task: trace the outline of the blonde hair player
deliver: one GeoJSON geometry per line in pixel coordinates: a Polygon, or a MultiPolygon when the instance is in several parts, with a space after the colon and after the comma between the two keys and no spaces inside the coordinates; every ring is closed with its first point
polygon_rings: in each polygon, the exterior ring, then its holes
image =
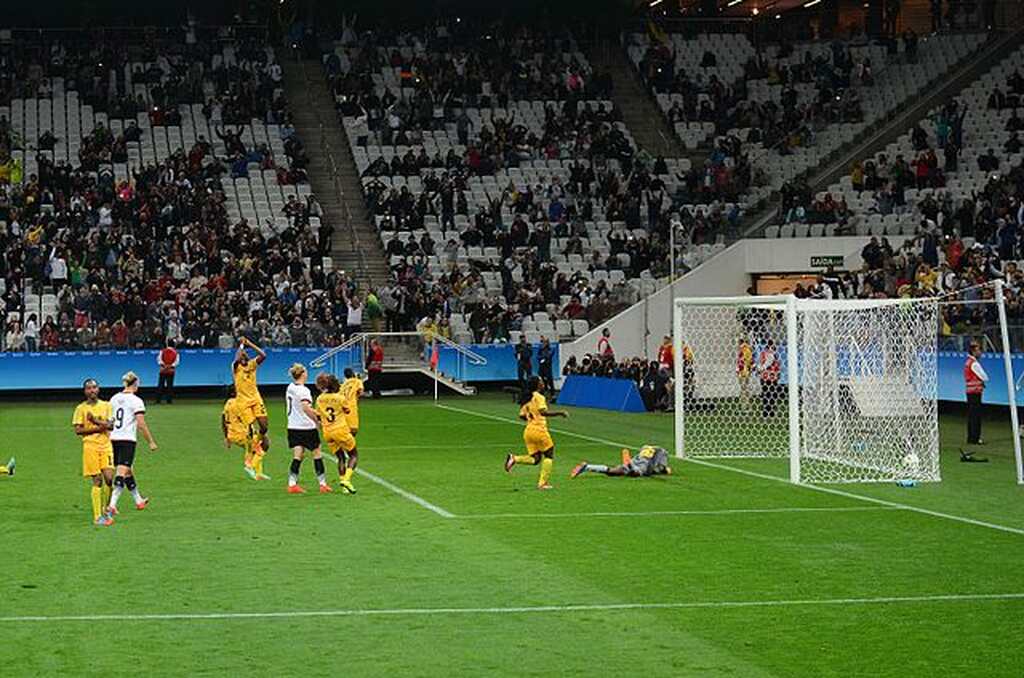
{"type": "Polygon", "coordinates": [[[123,390],[112,397],[110,403],[112,416],[110,421],[111,429],[110,436],[112,443],[116,476],[114,480],[113,489],[107,509],[108,516],[118,515],[117,503],[125,488],[132,494],[137,510],[144,510],[149,502],[149,498],[143,497],[137,486],[133,468],[137,441],[137,435],[140,430],[146,439],[151,451],[155,452],[159,448],[145,420],[145,404],[137,394],[139,386],[139,378],[134,372],[130,371],[122,376],[123,390]]]}
{"type": "Polygon", "coordinates": [[[316,402],[316,409],[320,416],[320,422],[328,449],[337,458],[339,477],[339,485],[346,494],[355,494],[356,491],[351,481],[352,476],[358,464],[358,454],[355,438],[349,426],[347,414],[346,398],[341,392],[341,384],[335,375],[324,373],[317,375],[316,384],[320,393],[316,402]]]}
{"type": "Polygon", "coordinates": [[[306,452],[311,452],[320,493],[333,492],[326,479],[325,470],[317,428],[319,416],[312,406],[312,395],[305,383],[308,376],[306,368],[301,364],[296,363],[288,370],[293,382],[286,389],[287,416],[288,422],[287,430],[288,444],[293,453],[288,480],[287,492],[291,494],[303,494],[305,490],[298,482],[301,465],[306,452]]]}
{"type": "Polygon", "coordinates": [[[99,386],[97,380],[89,378],[83,384],[85,400],[77,406],[73,414],[72,423],[76,435],[81,436],[82,442],[83,476],[91,479],[91,499],[94,525],[108,526],[113,524],[113,520],[103,511],[103,507],[108,504],[113,482],[113,451],[110,439],[110,428],[111,410],[110,403],[99,399],[99,386]]]}

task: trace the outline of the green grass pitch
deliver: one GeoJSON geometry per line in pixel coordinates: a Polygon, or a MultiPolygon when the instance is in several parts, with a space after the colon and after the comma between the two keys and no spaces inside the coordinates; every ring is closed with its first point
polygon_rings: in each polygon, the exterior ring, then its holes
{"type": "MultiPolygon", "coordinates": [[[[365,402],[361,405],[360,466],[391,486],[356,475],[358,496],[285,494],[284,403],[269,395],[273,447],[265,465],[274,481],[257,484],[242,475],[240,450],[224,451],[218,429],[220,401],[190,400],[149,408],[148,420],[162,448],[155,455],[140,447],[136,463],[141,488],[153,501],[144,513],[122,501],[122,515],[111,529],[90,526],[88,489],[80,474],[80,447],[69,426],[73,403],[0,404],[0,457],[17,454],[18,475],[0,480],[4,548],[0,560],[0,676],[114,675],[665,676],[1021,676],[1024,662],[1024,489],[1015,485],[1008,427],[1000,420],[986,421],[988,464],[960,464],[955,453],[964,431],[962,418],[943,417],[943,483],[907,489],[886,485],[833,486],[847,495],[787,485],[785,461],[735,460],[677,464],[675,476],[655,479],[567,478],[579,459],[616,463],[620,447],[601,441],[671,445],[671,417],[576,409],[555,424],[555,491],[535,491],[536,468],[501,469],[504,452],[522,447],[515,407],[505,396],[444,400],[445,410],[417,398],[365,402]]],[[[316,489],[308,460],[302,482],[316,489]]]]}

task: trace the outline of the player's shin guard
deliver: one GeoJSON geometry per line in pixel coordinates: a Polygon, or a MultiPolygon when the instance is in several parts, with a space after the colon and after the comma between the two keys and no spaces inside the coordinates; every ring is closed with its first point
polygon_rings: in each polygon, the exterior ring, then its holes
{"type": "Polygon", "coordinates": [[[112,495],[112,485],[107,484],[105,480],[102,486],[101,502],[102,506],[108,506],[112,495]]]}
{"type": "Polygon", "coordinates": [[[137,487],[136,481],[134,476],[127,476],[124,480],[125,487],[131,494],[134,500],[137,504],[143,502],[144,499],[137,487]]]}
{"type": "Polygon", "coordinates": [[[120,475],[114,478],[113,489],[108,506],[111,509],[116,509],[119,499],[125,488],[125,478],[120,475]]]}
{"type": "Polygon", "coordinates": [[[297,485],[302,461],[298,459],[293,459],[290,465],[290,469],[288,481],[289,486],[297,485]]]}
{"type": "Polygon", "coordinates": [[[91,500],[93,512],[93,522],[99,519],[102,513],[102,498],[103,490],[101,486],[92,485],[91,490],[91,500]]]}
{"type": "Polygon", "coordinates": [[[325,466],[322,458],[314,458],[314,467],[317,478],[320,485],[325,485],[327,484],[325,472],[325,466]]]}
{"type": "Polygon", "coordinates": [[[594,464],[587,464],[583,470],[584,472],[603,473],[607,473],[609,469],[608,465],[594,464]]]}
{"type": "Polygon", "coordinates": [[[550,457],[544,457],[541,462],[541,468],[538,483],[539,486],[543,486],[548,484],[551,476],[553,465],[553,459],[550,457]]]}
{"type": "Polygon", "coordinates": [[[538,462],[538,458],[532,455],[514,455],[513,458],[516,464],[531,465],[536,465],[538,462]]]}

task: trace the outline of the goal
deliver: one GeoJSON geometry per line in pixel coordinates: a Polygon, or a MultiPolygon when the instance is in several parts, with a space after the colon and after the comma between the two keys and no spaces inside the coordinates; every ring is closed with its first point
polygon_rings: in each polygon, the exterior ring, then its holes
{"type": "Polygon", "coordinates": [[[937,300],[799,300],[790,296],[676,299],[674,312],[676,455],[680,457],[787,457],[792,482],[830,483],[905,480],[940,481],[937,397],[937,335],[939,316],[937,300]]]}

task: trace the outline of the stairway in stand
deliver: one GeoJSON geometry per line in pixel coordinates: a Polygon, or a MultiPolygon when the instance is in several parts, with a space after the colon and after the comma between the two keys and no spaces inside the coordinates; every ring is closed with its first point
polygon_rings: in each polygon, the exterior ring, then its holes
{"type": "Polygon", "coordinates": [[[289,102],[294,126],[306,149],[309,160],[308,170],[311,186],[324,211],[324,218],[334,227],[333,246],[331,254],[334,269],[351,273],[362,289],[376,288],[384,284],[389,276],[389,269],[377,229],[365,205],[359,177],[344,129],[337,117],[333,100],[323,76],[320,61],[286,59],[282,61],[285,95],[289,102]]]}

